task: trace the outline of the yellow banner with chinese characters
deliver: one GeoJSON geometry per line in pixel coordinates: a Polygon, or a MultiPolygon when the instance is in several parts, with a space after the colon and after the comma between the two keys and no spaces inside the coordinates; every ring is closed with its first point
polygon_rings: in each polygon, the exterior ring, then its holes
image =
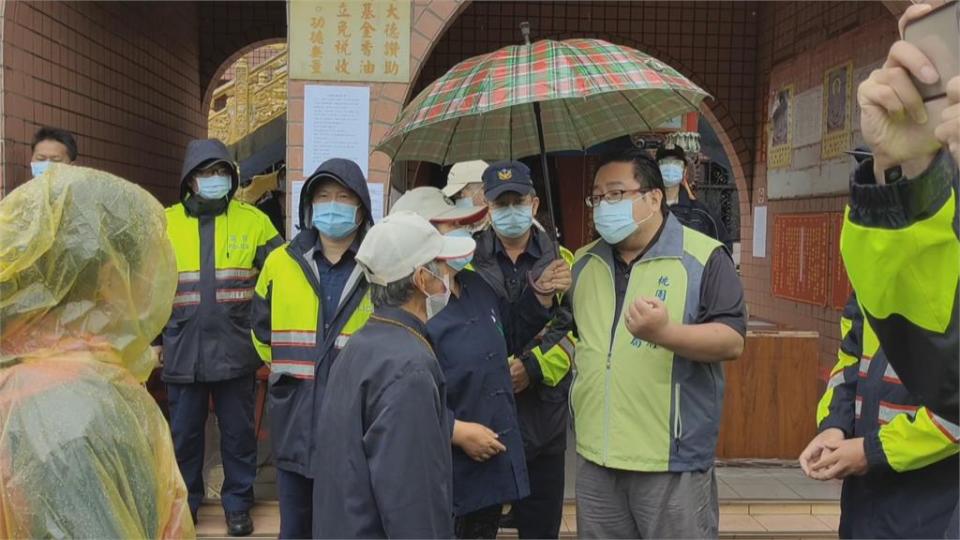
{"type": "Polygon", "coordinates": [[[291,79],[378,82],[409,82],[409,68],[411,15],[410,0],[290,0],[289,5],[289,69],[291,79]]]}

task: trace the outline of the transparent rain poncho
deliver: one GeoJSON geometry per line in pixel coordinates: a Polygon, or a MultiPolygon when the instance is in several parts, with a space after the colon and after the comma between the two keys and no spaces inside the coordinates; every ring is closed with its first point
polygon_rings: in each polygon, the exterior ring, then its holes
{"type": "Polygon", "coordinates": [[[157,361],[149,346],[169,318],[177,277],[174,255],[166,235],[162,205],[140,187],[102,171],[56,164],[43,175],[24,184],[0,200],[0,538],[179,538],[195,536],[187,501],[187,493],[176,462],[169,429],[156,403],[142,386],[157,361]]]}

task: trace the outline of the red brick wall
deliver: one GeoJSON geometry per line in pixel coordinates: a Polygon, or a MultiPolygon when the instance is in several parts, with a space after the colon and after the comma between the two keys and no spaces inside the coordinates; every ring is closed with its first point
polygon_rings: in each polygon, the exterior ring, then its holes
{"type": "Polygon", "coordinates": [[[80,154],[79,164],[103,169],[144,185],[166,203],[176,198],[180,167],[186,142],[206,133],[206,115],[201,112],[202,90],[199,83],[198,22],[196,6],[192,3],[34,2],[11,0],[5,5],[3,54],[4,102],[4,161],[1,168],[6,191],[29,179],[30,141],[35,130],[43,124],[69,129],[77,138],[80,154]]]}
{"type": "MultiPolygon", "coordinates": [[[[896,36],[896,19],[880,2],[779,2],[761,5],[759,15],[759,36],[757,64],[757,120],[754,135],[756,147],[752,204],[756,205],[762,188],[767,193],[766,147],[768,106],[771,93],[786,84],[794,83],[796,94],[822,86],[824,71],[851,60],[855,69],[883,59],[896,36]]],[[[821,367],[829,369],[835,361],[839,338],[839,310],[802,303],[774,297],[771,291],[772,236],[774,220],[777,214],[841,211],[846,203],[846,194],[767,201],[768,215],[766,258],[752,258],[752,215],[743,217],[741,235],[743,243],[741,269],[751,315],[806,330],[820,331],[821,367]]]]}

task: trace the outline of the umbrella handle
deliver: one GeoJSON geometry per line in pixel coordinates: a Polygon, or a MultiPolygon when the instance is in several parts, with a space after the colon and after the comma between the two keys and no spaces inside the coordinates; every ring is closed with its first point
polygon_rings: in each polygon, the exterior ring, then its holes
{"type": "Polygon", "coordinates": [[[541,296],[546,296],[551,295],[556,291],[548,289],[543,289],[537,285],[533,275],[533,271],[527,272],[528,283],[535,293],[541,296]]]}

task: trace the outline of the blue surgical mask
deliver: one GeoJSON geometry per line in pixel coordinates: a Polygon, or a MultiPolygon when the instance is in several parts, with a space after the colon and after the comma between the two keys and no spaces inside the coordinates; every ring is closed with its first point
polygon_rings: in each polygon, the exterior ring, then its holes
{"type": "Polygon", "coordinates": [[[324,236],[334,239],[341,239],[346,237],[356,230],[359,226],[356,221],[357,206],[336,202],[313,203],[313,212],[312,221],[315,228],[324,236]]]}
{"type": "Polygon", "coordinates": [[[652,218],[656,210],[652,211],[649,215],[638,222],[633,219],[633,205],[634,199],[624,199],[613,204],[603,201],[594,210],[594,222],[596,230],[607,243],[613,245],[620,243],[638,229],[641,224],[652,218]]]}
{"type": "Polygon", "coordinates": [[[668,162],[660,165],[663,181],[666,188],[679,186],[683,179],[684,167],[682,164],[675,162],[668,162]]]}
{"type": "Polygon", "coordinates": [[[533,217],[531,204],[521,206],[512,206],[500,208],[494,208],[491,213],[492,219],[492,224],[495,231],[501,235],[510,238],[517,238],[522,236],[529,230],[532,225],[533,217]]]}
{"type": "Polygon", "coordinates": [[[204,199],[213,200],[218,200],[226,197],[231,188],[232,180],[230,176],[218,175],[207,177],[197,177],[198,191],[198,195],[204,199]]]}
{"type": "Polygon", "coordinates": [[[472,199],[473,198],[465,197],[456,200],[454,205],[458,208],[472,208],[475,206],[472,199]]]}
{"type": "Polygon", "coordinates": [[[31,168],[32,174],[34,178],[41,176],[48,168],[51,163],[50,161],[35,161],[31,163],[31,168]]]}
{"type": "MultiPolygon", "coordinates": [[[[446,264],[456,272],[459,272],[465,268],[473,259],[473,253],[465,257],[447,260],[446,264]]],[[[445,234],[445,236],[454,237],[472,238],[471,233],[466,229],[456,229],[445,234]]]]}

